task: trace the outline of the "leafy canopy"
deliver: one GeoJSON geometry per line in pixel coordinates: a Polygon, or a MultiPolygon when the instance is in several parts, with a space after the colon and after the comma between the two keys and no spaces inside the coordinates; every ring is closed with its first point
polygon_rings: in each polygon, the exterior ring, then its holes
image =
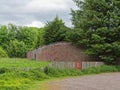
{"type": "Polygon", "coordinates": [[[117,63],[120,57],[120,1],[118,0],[81,0],[74,0],[79,9],[77,10],[72,10],[72,22],[74,26],[75,30],[74,29],[74,33],[72,36],[72,41],[78,45],[83,46],[88,49],[86,51],[87,54],[96,56],[100,59],[106,62],[106,63],[113,64],[117,63]]]}
{"type": "Polygon", "coordinates": [[[2,47],[0,47],[0,58],[7,57],[8,57],[7,53],[4,51],[2,47]]]}
{"type": "Polygon", "coordinates": [[[28,51],[38,47],[44,45],[44,40],[43,38],[44,30],[40,28],[30,27],[24,27],[18,26],[11,24],[7,24],[9,25],[4,25],[0,26],[0,46],[7,52],[10,57],[25,57],[26,52],[28,52],[28,51]]]}
{"type": "Polygon", "coordinates": [[[47,23],[44,29],[45,31],[44,36],[45,44],[48,44],[60,41],[64,41],[65,39],[66,30],[68,30],[68,29],[65,25],[62,20],[57,17],[52,21],[47,23]]]}

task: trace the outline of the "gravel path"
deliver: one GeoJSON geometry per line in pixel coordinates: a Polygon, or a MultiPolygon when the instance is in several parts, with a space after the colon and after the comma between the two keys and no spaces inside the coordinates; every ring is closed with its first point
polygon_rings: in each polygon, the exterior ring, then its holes
{"type": "Polygon", "coordinates": [[[61,80],[53,81],[54,82],[49,82],[46,86],[48,90],[120,90],[120,73],[109,73],[105,74],[101,74],[97,75],[86,76],[74,78],[69,78],[61,80]]]}

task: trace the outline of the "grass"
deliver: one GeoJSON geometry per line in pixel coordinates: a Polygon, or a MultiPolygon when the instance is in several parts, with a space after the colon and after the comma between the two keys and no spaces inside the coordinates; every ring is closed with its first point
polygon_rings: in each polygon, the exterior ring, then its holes
{"type": "Polygon", "coordinates": [[[45,62],[41,61],[43,62],[38,62],[34,60],[23,59],[17,58],[0,58],[0,68],[4,68],[2,67],[9,68],[39,68],[45,66],[49,64],[49,62],[45,62]]]}
{"type": "Polygon", "coordinates": [[[71,69],[67,70],[69,69],[65,70],[59,69],[48,67],[46,68],[45,72],[48,76],[53,77],[57,77],[72,76],[79,76],[93,74],[105,73],[114,72],[120,72],[120,66],[113,66],[103,65],[101,66],[88,68],[88,69],[79,70],[75,69],[77,70],[73,69],[71,69]]]}
{"type": "MultiPolygon", "coordinates": [[[[0,59],[0,90],[33,90],[35,89],[30,87],[36,87],[37,83],[38,82],[46,80],[46,81],[49,80],[56,78],[62,78],[70,76],[79,76],[92,74],[96,74],[108,72],[120,72],[120,66],[109,66],[105,65],[97,67],[86,69],[79,71],[81,70],[71,69],[61,69],[53,68],[48,66],[49,62],[40,62],[24,59],[17,59],[2,58],[4,59],[0,59]],[[41,70],[42,67],[44,67],[47,66],[44,70],[41,70]],[[28,70],[27,70],[24,68],[32,68],[28,70]]],[[[41,84],[40,87],[41,88],[42,88],[41,84]]]]}
{"type": "Polygon", "coordinates": [[[46,66],[50,63],[48,62],[39,62],[32,60],[25,59],[13,58],[1,58],[0,61],[0,90],[26,90],[28,87],[30,85],[36,81],[50,78],[42,72],[41,69],[41,68],[46,66]]]}
{"type": "Polygon", "coordinates": [[[88,69],[80,70],[82,71],[78,70],[72,70],[74,69],[68,70],[64,70],[48,67],[47,66],[45,73],[52,78],[38,82],[35,84],[34,85],[32,89],[29,90],[47,90],[49,89],[45,86],[49,84],[46,83],[48,82],[60,79],[68,78],[72,77],[81,76],[95,74],[107,73],[114,72],[120,72],[120,66],[115,66],[101,65],[103,66],[93,67],[88,69]]]}

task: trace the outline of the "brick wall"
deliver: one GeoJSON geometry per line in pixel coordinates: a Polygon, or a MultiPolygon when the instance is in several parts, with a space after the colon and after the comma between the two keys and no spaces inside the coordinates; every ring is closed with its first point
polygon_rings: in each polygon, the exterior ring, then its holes
{"type": "Polygon", "coordinates": [[[36,57],[36,60],[42,60],[57,61],[94,61],[95,59],[89,56],[84,54],[84,50],[82,48],[78,48],[74,46],[70,43],[64,42],[59,42],[61,43],[57,43],[45,46],[41,48],[37,49],[33,51],[28,52],[27,54],[27,58],[31,59],[35,59],[36,57]]]}
{"type": "Polygon", "coordinates": [[[27,54],[27,58],[30,59],[34,59],[34,55],[33,51],[29,51],[27,54]]]}

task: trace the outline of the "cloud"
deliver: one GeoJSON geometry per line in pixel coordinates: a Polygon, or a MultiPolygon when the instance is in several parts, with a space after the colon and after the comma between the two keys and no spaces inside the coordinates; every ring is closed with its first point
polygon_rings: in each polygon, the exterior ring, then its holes
{"type": "MultiPolygon", "coordinates": [[[[72,0],[0,0],[0,24],[7,24],[11,22],[12,23],[19,25],[30,25],[30,24],[34,26],[35,22],[39,22],[39,21],[43,23],[47,23],[45,22],[50,21],[54,19],[57,14],[61,19],[63,19],[64,22],[65,20],[66,25],[71,26],[71,23],[70,18],[71,20],[70,13],[70,8],[76,8],[76,6],[73,2],[72,0]]],[[[40,26],[42,26],[41,24],[40,26]]]]}
{"type": "Polygon", "coordinates": [[[26,5],[26,9],[30,10],[28,9],[33,10],[35,11],[36,10],[48,10],[46,11],[51,10],[65,10],[69,8],[69,5],[64,1],[66,0],[33,0],[26,5]]]}
{"type": "Polygon", "coordinates": [[[44,27],[45,24],[39,21],[34,21],[30,24],[25,25],[25,26],[32,27],[44,27]]]}

